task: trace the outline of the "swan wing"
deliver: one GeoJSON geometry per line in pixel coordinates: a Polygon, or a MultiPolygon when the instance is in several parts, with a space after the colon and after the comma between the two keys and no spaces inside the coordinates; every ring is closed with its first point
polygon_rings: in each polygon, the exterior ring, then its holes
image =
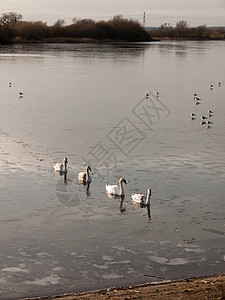
{"type": "Polygon", "coordinates": [[[106,187],[106,191],[110,194],[117,195],[119,195],[120,189],[118,185],[112,185],[106,184],[105,189],[106,187]]]}
{"type": "Polygon", "coordinates": [[[145,202],[145,200],[146,196],[144,194],[138,193],[136,193],[138,194],[132,193],[131,197],[133,201],[133,202],[141,204],[144,204],[145,202]]]}
{"type": "Polygon", "coordinates": [[[55,171],[62,172],[63,170],[63,165],[59,163],[55,164],[54,163],[54,167],[55,171]]]}
{"type": "Polygon", "coordinates": [[[86,179],[86,173],[84,172],[79,172],[78,175],[78,180],[85,181],[86,179]]]}

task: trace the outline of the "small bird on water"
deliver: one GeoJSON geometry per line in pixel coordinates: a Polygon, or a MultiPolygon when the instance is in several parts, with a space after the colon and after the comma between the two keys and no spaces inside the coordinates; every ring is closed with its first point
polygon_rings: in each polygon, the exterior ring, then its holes
{"type": "Polygon", "coordinates": [[[196,119],[196,116],[198,116],[194,113],[190,113],[191,119],[196,119]]]}
{"type": "Polygon", "coordinates": [[[202,99],[196,96],[193,98],[197,101],[203,100],[202,99]]]}

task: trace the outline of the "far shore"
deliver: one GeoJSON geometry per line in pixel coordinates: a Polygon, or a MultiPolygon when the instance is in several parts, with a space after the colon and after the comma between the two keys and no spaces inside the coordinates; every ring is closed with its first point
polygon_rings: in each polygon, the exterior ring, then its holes
{"type": "Polygon", "coordinates": [[[110,44],[129,43],[136,43],[157,42],[161,40],[157,39],[153,39],[149,41],[133,41],[121,40],[107,39],[103,39],[85,38],[78,38],[62,37],[56,38],[45,38],[40,40],[36,40],[32,39],[31,40],[19,39],[15,39],[9,44],[23,44],[42,43],[50,43],[48,44],[55,43],[84,43],[103,44],[110,44]]]}
{"type": "MultiPolygon", "coordinates": [[[[121,40],[105,39],[99,40],[91,38],[74,38],[64,37],[66,38],[60,37],[62,38],[47,38],[39,40],[29,40],[15,39],[10,43],[7,45],[20,44],[33,44],[37,43],[42,44],[40,43],[46,44],[44,43],[55,44],[61,44],[68,44],[72,43],[77,44],[81,43],[98,44],[112,44],[129,43],[133,44],[138,43],[138,44],[143,43],[151,43],[163,41],[223,41],[225,40],[215,39],[203,39],[183,38],[153,38],[152,40],[148,41],[133,41],[121,40]]],[[[3,44],[6,45],[8,44],[3,44]]]]}
{"type": "Polygon", "coordinates": [[[220,275],[216,275],[204,277],[195,278],[191,278],[183,280],[170,282],[170,281],[159,283],[150,283],[141,285],[125,287],[116,287],[97,291],[89,292],[82,292],[74,294],[58,296],[50,296],[35,298],[28,298],[25,300],[52,300],[56,299],[63,300],[76,300],[80,299],[91,300],[95,300],[112,299],[117,300],[140,299],[149,299],[154,300],[163,299],[176,300],[181,299],[185,300],[194,299],[208,299],[212,300],[217,299],[225,300],[225,274],[220,275]]]}

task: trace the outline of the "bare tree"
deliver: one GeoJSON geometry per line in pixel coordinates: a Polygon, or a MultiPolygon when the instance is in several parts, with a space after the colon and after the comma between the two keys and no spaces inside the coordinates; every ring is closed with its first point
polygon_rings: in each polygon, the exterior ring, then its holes
{"type": "Polygon", "coordinates": [[[77,19],[75,16],[72,20],[72,24],[76,24],[78,20],[77,19]]]}
{"type": "Polygon", "coordinates": [[[0,25],[14,25],[19,24],[22,20],[23,16],[22,15],[15,12],[9,12],[7,13],[3,13],[1,17],[0,18],[0,25]]]}
{"type": "Polygon", "coordinates": [[[61,27],[67,23],[64,22],[66,21],[62,19],[58,19],[54,24],[53,26],[56,27],[61,27]]]}

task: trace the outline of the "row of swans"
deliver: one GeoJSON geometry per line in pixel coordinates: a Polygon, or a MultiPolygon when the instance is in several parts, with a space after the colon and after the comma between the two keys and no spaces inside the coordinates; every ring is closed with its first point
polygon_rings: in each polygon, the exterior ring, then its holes
{"type": "MultiPolygon", "coordinates": [[[[129,182],[124,179],[126,178],[120,177],[118,185],[114,184],[112,185],[107,183],[105,187],[106,191],[109,195],[119,196],[123,196],[125,195],[123,185],[123,183],[126,184],[129,182]]],[[[147,194],[147,195],[140,193],[132,193],[131,196],[132,201],[136,204],[141,206],[142,205],[149,205],[150,203],[151,189],[148,189],[147,194]]],[[[90,166],[86,166],[86,172],[82,171],[78,173],[78,181],[86,184],[91,182],[91,178],[90,173],[92,170],[90,166]]],[[[68,161],[66,156],[63,161],[63,163],[58,163],[54,164],[54,168],[56,172],[58,172],[62,174],[66,174],[67,172],[67,167],[68,161]]]]}
{"type": "MultiPolygon", "coordinates": [[[[86,172],[82,171],[78,173],[78,180],[81,182],[86,183],[90,183],[91,181],[90,171],[91,173],[92,171],[92,170],[90,166],[87,166],[86,168],[86,172]]],[[[68,161],[67,157],[64,157],[63,163],[58,163],[54,164],[54,170],[59,173],[62,174],[66,174],[67,172],[67,167],[68,161]]]]}
{"type": "MultiPolygon", "coordinates": [[[[125,192],[124,194],[123,182],[125,184],[129,183],[122,177],[119,179],[119,183],[118,185],[114,185],[106,184],[106,186],[105,187],[108,194],[116,196],[124,196],[125,192]]],[[[141,206],[150,204],[151,189],[148,189],[147,194],[147,195],[140,193],[132,193],[131,195],[132,201],[136,204],[141,206]]]]}

